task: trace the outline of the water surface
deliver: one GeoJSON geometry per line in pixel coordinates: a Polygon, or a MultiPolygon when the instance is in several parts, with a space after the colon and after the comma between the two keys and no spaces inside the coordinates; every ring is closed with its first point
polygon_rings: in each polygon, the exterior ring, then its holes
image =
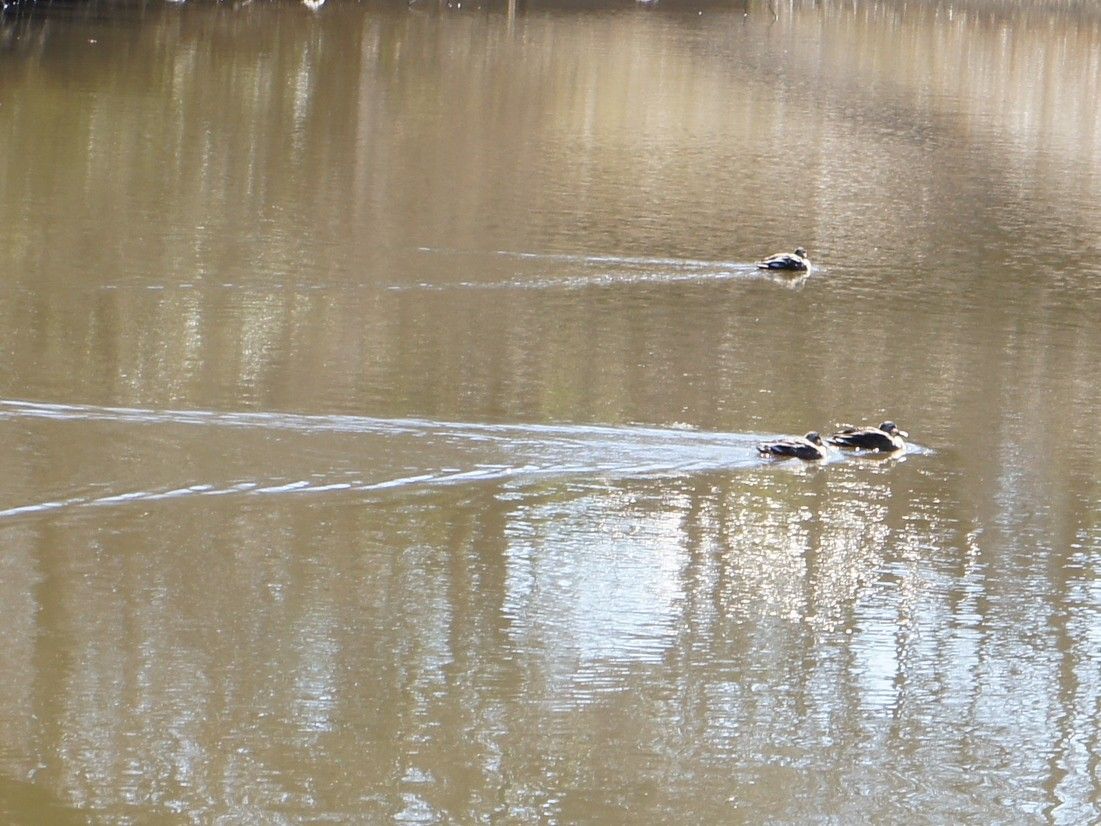
{"type": "Polygon", "coordinates": [[[1089,822],[1101,819],[1101,494],[1094,420],[1101,397],[1101,19],[1089,8],[1037,4],[780,3],[743,7],[501,8],[331,3],[315,14],[298,5],[82,7],[0,17],[0,630],[0,819],[16,822],[160,823],[1089,822]],[[759,460],[760,438],[887,418],[910,430],[915,446],[899,457],[836,456],[817,465],[759,460]],[[806,277],[758,273],[755,259],[803,244],[817,265],[806,277]]]}

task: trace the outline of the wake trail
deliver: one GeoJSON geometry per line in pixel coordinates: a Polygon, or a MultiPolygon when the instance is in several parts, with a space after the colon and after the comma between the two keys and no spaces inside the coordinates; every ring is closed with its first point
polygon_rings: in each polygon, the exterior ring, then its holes
{"type": "MultiPolygon", "coordinates": [[[[302,439],[282,437],[278,446],[286,452],[288,465],[300,464],[303,457],[319,469],[296,478],[258,478],[246,471],[227,481],[213,482],[210,477],[232,470],[241,457],[224,459],[207,470],[208,478],[153,489],[121,490],[124,480],[94,480],[93,486],[108,489],[100,495],[54,497],[46,501],[0,509],[0,518],[78,508],[93,508],[213,496],[282,496],[346,492],[362,494],[492,482],[519,485],[564,478],[613,478],[679,476],[758,465],[755,446],[761,434],[724,433],[672,427],[451,422],[422,418],[382,418],[369,416],[139,408],[8,400],[0,400],[0,422],[25,421],[107,423],[129,442],[128,427],[168,429],[156,459],[172,474],[173,456],[160,455],[170,449],[188,456],[190,440],[210,441],[201,432],[208,429],[245,430],[260,434],[282,432],[301,434],[302,439]],[[340,435],[339,454],[319,453],[313,437],[324,433],[340,435]],[[192,438],[185,435],[192,427],[199,431],[192,438]]],[[[110,467],[96,471],[109,475],[110,467]]]]}

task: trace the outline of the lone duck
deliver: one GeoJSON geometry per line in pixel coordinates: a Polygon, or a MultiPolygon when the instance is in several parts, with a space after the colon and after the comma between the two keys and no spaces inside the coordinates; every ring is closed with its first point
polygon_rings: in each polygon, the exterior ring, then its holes
{"type": "Polygon", "coordinates": [[[890,452],[901,450],[905,448],[904,437],[908,436],[907,432],[900,430],[893,421],[885,421],[877,427],[847,427],[828,437],[828,443],[836,446],[890,452]]]}
{"type": "Polygon", "coordinates": [[[794,457],[806,460],[819,460],[825,458],[827,449],[818,432],[810,431],[803,437],[792,437],[761,443],[757,447],[758,452],[763,456],[771,456],[785,458],[794,457]]]}
{"type": "Polygon", "coordinates": [[[812,264],[807,256],[807,250],[802,246],[795,248],[794,253],[778,253],[755,263],[758,269],[780,270],[809,271],[812,264]]]}

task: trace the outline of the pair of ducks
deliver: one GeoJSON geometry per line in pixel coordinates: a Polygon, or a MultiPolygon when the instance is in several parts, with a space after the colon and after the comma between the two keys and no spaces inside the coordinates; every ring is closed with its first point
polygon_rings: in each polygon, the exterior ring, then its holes
{"type": "Polygon", "coordinates": [[[867,450],[887,453],[903,450],[908,433],[899,429],[893,421],[885,421],[877,427],[847,427],[829,436],[824,443],[819,433],[814,431],[808,433],[803,437],[795,437],[785,438],[759,444],[757,448],[761,455],[785,458],[794,457],[806,460],[819,460],[825,458],[828,449],[826,445],[867,450]]]}

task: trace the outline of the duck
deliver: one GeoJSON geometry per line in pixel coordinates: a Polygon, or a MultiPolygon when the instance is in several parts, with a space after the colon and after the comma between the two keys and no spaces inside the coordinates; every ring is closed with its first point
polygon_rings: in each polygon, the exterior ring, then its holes
{"type": "Polygon", "coordinates": [[[807,250],[801,246],[795,249],[793,253],[778,253],[755,263],[758,269],[806,271],[811,270],[811,263],[807,255],[807,250]]]}
{"type": "Polygon", "coordinates": [[[757,447],[758,452],[763,456],[786,458],[794,457],[806,460],[819,460],[825,458],[827,454],[827,448],[818,432],[810,431],[803,437],[788,437],[761,443],[757,447]]]}
{"type": "Polygon", "coordinates": [[[846,427],[828,437],[827,442],[832,445],[840,447],[855,448],[885,452],[892,452],[904,449],[906,445],[904,438],[910,435],[905,431],[900,430],[894,421],[883,421],[878,427],[846,427]]]}

